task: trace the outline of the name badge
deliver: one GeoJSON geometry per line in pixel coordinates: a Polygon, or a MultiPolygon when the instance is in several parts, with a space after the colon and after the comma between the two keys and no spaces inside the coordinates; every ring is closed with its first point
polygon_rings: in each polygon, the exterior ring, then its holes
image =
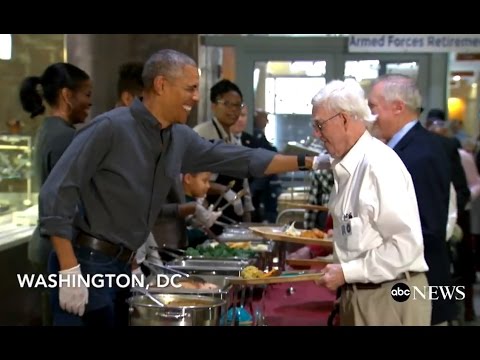
{"type": "Polygon", "coordinates": [[[352,219],[352,213],[345,213],[343,217],[343,223],[341,227],[342,235],[343,236],[348,236],[352,234],[352,231],[350,219],[352,219]]]}
{"type": "Polygon", "coordinates": [[[344,222],[341,227],[342,235],[343,236],[348,236],[352,234],[352,231],[351,224],[350,220],[348,220],[344,222]]]}

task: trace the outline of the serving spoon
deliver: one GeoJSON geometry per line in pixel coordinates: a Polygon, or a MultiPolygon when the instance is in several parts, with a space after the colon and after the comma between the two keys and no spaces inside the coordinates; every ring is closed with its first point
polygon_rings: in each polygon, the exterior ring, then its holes
{"type": "Polygon", "coordinates": [[[136,288],[132,288],[132,290],[137,291],[148,297],[148,298],[161,307],[165,307],[166,305],[158,299],[156,298],[147,291],[149,290],[142,288],[144,287],[134,287],[136,288]]]}

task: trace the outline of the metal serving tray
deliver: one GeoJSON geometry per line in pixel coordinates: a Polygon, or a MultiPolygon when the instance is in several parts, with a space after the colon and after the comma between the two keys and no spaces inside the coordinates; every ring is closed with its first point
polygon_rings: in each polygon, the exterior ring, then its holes
{"type": "Polygon", "coordinates": [[[180,271],[184,273],[199,275],[210,275],[233,276],[240,276],[243,268],[248,265],[244,263],[238,264],[225,264],[221,265],[217,264],[202,265],[182,264],[175,265],[169,264],[168,267],[174,270],[180,271]]]}
{"type": "Polygon", "coordinates": [[[255,259],[249,259],[249,260],[234,258],[202,258],[197,257],[193,258],[177,259],[168,263],[168,267],[190,267],[213,268],[223,267],[232,268],[243,268],[248,265],[254,262],[255,259]]]}
{"type": "Polygon", "coordinates": [[[240,230],[237,232],[224,232],[216,238],[220,242],[263,242],[264,240],[263,238],[253,233],[251,230],[247,231],[240,230]]]}
{"type": "Polygon", "coordinates": [[[154,276],[149,276],[149,283],[150,287],[149,290],[153,292],[173,293],[199,293],[210,294],[225,293],[232,287],[228,280],[229,278],[225,276],[213,275],[203,275],[198,277],[204,280],[205,282],[213,284],[217,286],[217,289],[203,289],[181,288],[177,288],[170,286],[162,288],[156,287],[156,280],[154,276]]]}

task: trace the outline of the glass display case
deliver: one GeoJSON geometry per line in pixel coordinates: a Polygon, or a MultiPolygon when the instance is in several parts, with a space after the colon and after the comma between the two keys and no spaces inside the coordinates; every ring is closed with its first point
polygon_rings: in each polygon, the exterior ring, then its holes
{"type": "Polygon", "coordinates": [[[32,167],[32,140],[30,136],[20,135],[0,135],[0,186],[1,198],[3,201],[2,208],[0,208],[0,213],[11,210],[20,210],[33,204],[32,190],[32,178],[33,174],[32,167]]]}
{"type": "Polygon", "coordinates": [[[32,136],[5,134],[0,136],[0,248],[18,238],[23,238],[28,237],[31,233],[38,220],[37,194],[34,190],[34,185],[32,159],[32,136]]]}

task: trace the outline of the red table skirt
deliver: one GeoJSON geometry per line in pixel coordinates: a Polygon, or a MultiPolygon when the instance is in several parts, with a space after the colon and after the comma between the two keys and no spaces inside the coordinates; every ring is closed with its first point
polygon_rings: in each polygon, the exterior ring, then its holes
{"type": "MultiPolygon", "coordinates": [[[[333,309],[333,305],[336,297],[335,293],[321,286],[316,285],[312,280],[306,282],[302,282],[275,284],[269,285],[264,294],[263,305],[263,310],[267,325],[274,326],[327,326],[329,315],[333,309]],[[292,294],[288,294],[288,288],[293,287],[294,291],[292,294]]],[[[254,308],[261,305],[258,301],[255,301],[254,308]]]]}

